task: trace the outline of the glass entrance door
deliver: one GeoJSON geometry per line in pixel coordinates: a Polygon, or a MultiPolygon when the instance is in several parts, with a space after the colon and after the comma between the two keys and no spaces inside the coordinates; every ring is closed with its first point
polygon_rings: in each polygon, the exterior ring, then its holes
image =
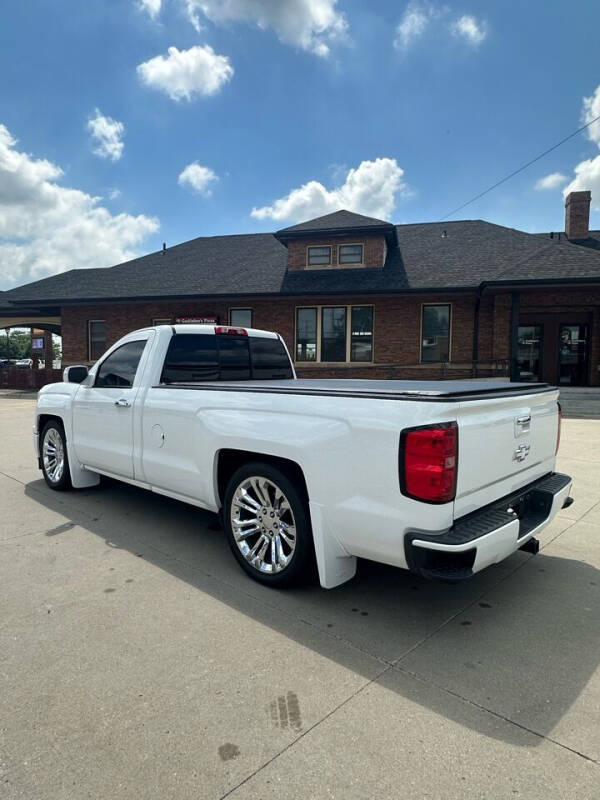
{"type": "Polygon", "coordinates": [[[517,355],[519,374],[519,380],[524,381],[542,381],[541,368],[542,340],[542,325],[518,325],[518,348],[517,355]]]}
{"type": "Polygon", "coordinates": [[[559,385],[581,386],[586,384],[587,362],[587,348],[588,328],[587,324],[559,324],[559,385]]]}

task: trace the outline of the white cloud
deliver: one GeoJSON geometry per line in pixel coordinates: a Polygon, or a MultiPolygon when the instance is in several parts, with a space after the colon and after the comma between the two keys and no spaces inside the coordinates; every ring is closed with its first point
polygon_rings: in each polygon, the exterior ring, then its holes
{"type": "Polygon", "coordinates": [[[570,192],[590,190],[592,194],[592,207],[597,210],[600,210],[600,155],[592,159],[588,159],[581,162],[575,167],[575,177],[563,190],[563,196],[566,197],[570,192]]]}
{"type": "MultiPolygon", "coordinates": [[[[600,211],[600,155],[582,161],[574,167],[575,176],[563,190],[563,196],[566,197],[570,192],[590,190],[592,194],[592,208],[600,211]]],[[[588,123],[600,114],[600,85],[598,85],[592,95],[583,99],[581,119],[584,124],[588,123]]],[[[588,138],[600,148],[600,121],[592,124],[586,131],[588,138]]]]}
{"type": "Polygon", "coordinates": [[[567,176],[559,172],[554,172],[539,179],[536,183],[534,188],[539,191],[544,190],[551,190],[557,188],[569,180],[567,176]]]}
{"type": "MultiPolygon", "coordinates": [[[[592,96],[583,98],[582,121],[585,125],[600,115],[600,84],[596,89],[592,96]]],[[[588,138],[600,147],[600,119],[587,129],[587,134],[588,138]]]]}
{"type": "Polygon", "coordinates": [[[148,13],[152,19],[156,18],[160,12],[161,8],[161,0],[138,0],[138,4],[140,8],[148,13]]]}
{"type": "Polygon", "coordinates": [[[178,182],[180,186],[190,188],[195,192],[207,197],[212,194],[211,184],[219,180],[215,172],[210,168],[194,162],[186,166],[180,174],[178,178],[178,182]]]}
{"type": "Polygon", "coordinates": [[[396,29],[396,36],[394,40],[394,46],[399,49],[405,49],[422,36],[433,17],[433,11],[431,7],[412,2],[407,6],[403,15],[396,29]]]}
{"type": "Polygon", "coordinates": [[[109,193],[109,198],[110,200],[114,200],[118,199],[121,195],[121,190],[117,189],[119,188],[113,188],[109,193]]]}
{"type": "Polygon", "coordinates": [[[372,161],[364,161],[356,168],[350,169],[341,185],[330,190],[318,181],[310,181],[291,191],[285,196],[274,201],[272,205],[252,209],[251,216],[258,219],[288,220],[293,221],[305,220],[336,211],[342,208],[359,213],[380,218],[389,218],[395,208],[395,198],[397,193],[407,191],[403,180],[404,170],[392,158],[377,158],[372,161]]]}
{"type": "Polygon", "coordinates": [[[208,44],[180,51],[175,47],[168,47],[168,56],[159,55],[137,66],[138,76],[146,86],[163,91],[172,99],[178,101],[184,98],[190,101],[195,95],[208,96],[218,93],[224,84],[232,78],[234,71],[227,56],[216,54],[208,44]]]}
{"type": "Polygon", "coordinates": [[[472,45],[477,46],[483,42],[487,35],[487,24],[483,21],[478,20],[475,16],[466,14],[460,17],[453,22],[450,28],[454,36],[462,38],[472,45]]]}
{"type": "Polygon", "coordinates": [[[122,140],[125,130],[123,123],[101,114],[100,110],[96,107],[95,115],[88,120],[87,127],[91,134],[95,144],[93,152],[100,157],[109,159],[113,161],[118,161],[123,154],[124,144],[122,140]]]}
{"type": "Polygon", "coordinates": [[[256,25],[262,29],[272,28],[281,41],[323,57],[329,54],[331,44],[344,39],[347,33],[347,22],[344,14],[337,9],[337,0],[186,0],[188,15],[193,24],[199,27],[199,13],[217,25],[232,22],[243,22],[256,25]]]}
{"type": "Polygon", "coordinates": [[[487,35],[488,29],[486,23],[469,14],[462,15],[451,22],[447,19],[449,12],[448,5],[434,5],[429,2],[418,2],[418,0],[413,0],[408,3],[397,27],[394,45],[397,49],[406,50],[415,42],[422,37],[431,26],[437,25],[438,31],[444,22],[443,29],[446,33],[450,31],[455,37],[463,39],[475,47],[481,44],[487,35]]]}
{"type": "Polygon", "coordinates": [[[204,28],[200,20],[201,11],[199,9],[199,5],[198,0],[185,0],[186,9],[188,18],[198,33],[202,32],[204,28]]]}
{"type": "Polygon", "coordinates": [[[136,248],[149,235],[159,228],[158,220],[143,215],[113,214],[100,204],[100,198],[94,197],[80,190],[61,186],[57,182],[63,175],[61,168],[46,159],[36,159],[16,149],[16,141],[5,126],[0,123],[0,279],[6,287],[34,280],[75,267],[81,268],[110,266],[137,255],[136,248]]]}

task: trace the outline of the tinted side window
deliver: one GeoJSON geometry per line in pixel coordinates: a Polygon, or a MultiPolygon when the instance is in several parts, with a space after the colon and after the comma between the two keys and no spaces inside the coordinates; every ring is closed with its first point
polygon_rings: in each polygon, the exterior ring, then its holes
{"type": "Polygon", "coordinates": [[[212,381],[219,379],[219,368],[216,336],[211,334],[177,334],[171,339],[162,372],[161,383],[212,381]]]}
{"type": "Polygon", "coordinates": [[[249,380],[251,376],[250,366],[249,337],[240,337],[227,334],[214,336],[218,341],[221,371],[220,380],[227,381],[249,380]]]}
{"type": "Polygon", "coordinates": [[[282,342],[278,339],[250,337],[250,348],[253,378],[259,380],[283,378],[293,378],[292,371],[289,359],[282,342]]]}
{"type": "Polygon", "coordinates": [[[206,381],[237,381],[255,379],[293,378],[290,362],[282,342],[278,339],[238,336],[227,334],[177,334],[171,339],[162,372],[161,383],[192,383],[206,381]]]}
{"type": "Polygon", "coordinates": [[[127,388],[132,386],[139,363],[146,344],[146,340],[129,342],[121,346],[102,362],[96,377],[95,386],[104,387],[114,387],[127,388]]]}

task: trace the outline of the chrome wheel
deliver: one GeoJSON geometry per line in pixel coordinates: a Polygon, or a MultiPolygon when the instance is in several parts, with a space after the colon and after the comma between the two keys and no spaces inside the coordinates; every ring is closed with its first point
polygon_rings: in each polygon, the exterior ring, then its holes
{"type": "Polygon", "coordinates": [[[58,483],[63,476],[65,464],[65,456],[63,440],[58,430],[53,427],[49,427],[44,437],[42,448],[42,454],[44,469],[49,480],[53,483],[58,483]]]}
{"type": "Polygon", "coordinates": [[[290,564],[296,548],[296,524],[290,503],[280,487],[269,479],[259,476],[252,476],[243,480],[234,491],[231,503],[230,519],[234,540],[244,559],[255,569],[262,573],[272,574],[281,572],[290,564]]]}

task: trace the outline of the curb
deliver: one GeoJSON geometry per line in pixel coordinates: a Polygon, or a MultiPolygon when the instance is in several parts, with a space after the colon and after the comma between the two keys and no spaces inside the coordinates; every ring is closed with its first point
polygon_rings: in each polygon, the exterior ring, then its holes
{"type": "Polygon", "coordinates": [[[0,399],[36,399],[38,391],[36,390],[27,391],[23,390],[0,390],[0,399]]]}

